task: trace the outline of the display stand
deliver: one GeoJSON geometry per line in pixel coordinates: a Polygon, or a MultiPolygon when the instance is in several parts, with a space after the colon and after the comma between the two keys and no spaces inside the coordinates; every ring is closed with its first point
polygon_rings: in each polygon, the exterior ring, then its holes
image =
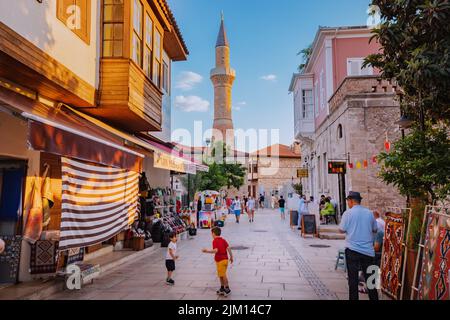
{"type": "MultiPolygon", "coordinates": [[[[401,243],[402,253],[399,258],[403,259],[400,261],[401,269],[401,279],[399,282],[398,286],[401,290],[396,289],[393,292],[383,285],[383,281],[381,281],[382,288],[381,289],[382,292],[391,298],[395,300],[399,300],[403,297],[406,265],[408,254],[407,246],[406,242],[410,233],[410,225],[412,210],[408,208],[392,207],[387,207],[387,212],[401,217],[402,222],[403,226],[403,232],[401,236],[402,240],[401,243]]],[[[386,272],[387,272],[385,264],[387,260],[384,256],[388,253],[385,250],[385,246],[387,233],[386,232],[387,228],[386,226],[383,244],[381,263],[381,277],[383,278],[386,272]]]]}
{"type": "MultiPolygon", "coordinates": [[[[419,271],[422,273],[424,267],[433,267],[432,263],[426,266],[423,265],[423,258],[427,257],[426,246],[429,239],[429,225],[433,222],[432,219],[438,219],[442,217],[448,219],[447,222],[449,229],[450,227],[450,207],[446,206],[427,206],[425,209],[424,219],[423,220],[420,239],[418,252],[415,267],[413,284],[411,288],[412,290],[410,298],[411,300],[415,300],[415,295],[417,295],[417,299],[419,299],[420,293],[420,281],[424,280],[421,278],[421,273],[419,276],[419,271]]],[[[448,295],[446,299],[450,300],[450,267],[447,261],[447,266],[444,266],[444,269],[448,267],[448,271],[443,271],[443,274],[447,273],[447,283],[444,282],[440,285],[445,286],[449,286],[445,289],[447,289],[448,295]]],[[[433,234],[434,238],[437,234],[433,234]]],[[[450,250],[448,247],[447,250],[450,250]]]]}
{"type": "Polygon", "coordinates": [[[316,216],[314,215],[302,215],[301,218],[301,223],[302,227],[301,231],[301,235],[304,239],[306,235],[307,236],[317,237],[318,239],[318,230],[316,222],[316,216]]]}

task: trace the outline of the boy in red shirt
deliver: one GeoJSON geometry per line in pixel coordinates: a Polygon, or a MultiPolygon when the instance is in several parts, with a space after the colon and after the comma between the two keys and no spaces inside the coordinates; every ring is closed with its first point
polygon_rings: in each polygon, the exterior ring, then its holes
{"type": "Polygon", "coordinates": [[[233,257],[231,249],[227,241],[221,237],[221,230],[219,227],[215,227],[211,230],[213,239],[213,250],[205,249],[202,250],[203,253],[207,253],[214,254],[217,268],[217,273],[221,284],[221,288],[217,292],[218,295],[228,296],[231,292],[228,281],[227,275],[228,261],[233,264],[233,257]]]}

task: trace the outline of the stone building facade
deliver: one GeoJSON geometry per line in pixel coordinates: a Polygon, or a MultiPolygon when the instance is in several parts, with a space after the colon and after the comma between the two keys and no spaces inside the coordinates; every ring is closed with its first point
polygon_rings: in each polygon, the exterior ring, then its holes
{"type": "Polygon", "coordinates": [[[297,171],[301,166],[300,144],[296,143],[292,146],[280,145],[276,145],[263,149],[257,151],[249,156],[248,167],[248,194],[252,196],[257,197],[263,193],[268,201],[272,194],[278,196],[282,195],[286,197],[286,190],[290,190],[293,184],[299,183],[300,180],[297,176],[297,171]]]}
{"type": "Polygon", "coordinates": [[[400,109],[395,98],[397,88],[395,84],[379,79],[375,76],[361,76],[359,77],[347,77],[329,101],[330,109],[330,114],[327,118],[317,129],[309,144],[305,140],[302,144],[303,161],[301,165],[309,170],[309,178],[303,178],[304,192],[317,198],[321,195],[331,196],[338,201],[342,213],[345,209],[345,195],[349,190],[361,192],[364,199],[363,204],[371,209],[383,211],[389,206],[405,206],[405,199],[399,195],[394,187],[386,185],[379,177],[380,166],[374,159],[380,152],[385,151],[385,141],[396,141],[401,136],[397,123],[400,117],[400,109]],[[329,161],[346,162],[346,174],[341,176],[327,173],[329,161]]]}

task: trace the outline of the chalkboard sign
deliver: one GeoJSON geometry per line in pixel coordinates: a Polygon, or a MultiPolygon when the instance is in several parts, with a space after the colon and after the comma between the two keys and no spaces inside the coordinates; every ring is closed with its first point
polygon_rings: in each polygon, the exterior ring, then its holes
{"type": "Polygon", "coordinates": [[[290,225],[291,227],[298,226],[298,211],[290,211],[290,225]]]}
{"type": "Polygon", "coordinates": [[[302,215],[302,236],[309,235],[317,236],[317,232],[316,217],[315,215],[302,215]]]}

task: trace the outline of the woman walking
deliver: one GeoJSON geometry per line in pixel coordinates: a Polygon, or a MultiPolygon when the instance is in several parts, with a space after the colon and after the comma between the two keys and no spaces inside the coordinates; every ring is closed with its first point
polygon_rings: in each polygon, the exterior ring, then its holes
{"type": "Polygon", "coordinates": [[[255,199],[253,197],[249,197],[247,204],[247,211],[249,219],[249,222],[252,223],[254,222],[255,207],[256,205],[255,199]]]}

